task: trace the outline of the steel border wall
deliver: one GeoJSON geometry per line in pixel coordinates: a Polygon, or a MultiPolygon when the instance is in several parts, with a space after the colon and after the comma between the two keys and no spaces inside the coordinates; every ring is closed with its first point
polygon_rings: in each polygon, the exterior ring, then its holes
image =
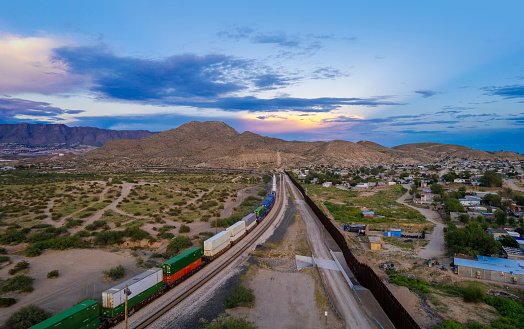
{"type": "Polygon", "coordinates": [[[301,185],[293,179],[287,171],[285,171],[286,174],[301,193],[307,203],[329,233],[341,250],[349,267],[361,285],[370,290],[390,320],[396,328],[415,329],[420,329],[420,327],[378,276],[369,266],[360,262],[351,252],[343,235],[328,218],[305,193],[301,185]]]}

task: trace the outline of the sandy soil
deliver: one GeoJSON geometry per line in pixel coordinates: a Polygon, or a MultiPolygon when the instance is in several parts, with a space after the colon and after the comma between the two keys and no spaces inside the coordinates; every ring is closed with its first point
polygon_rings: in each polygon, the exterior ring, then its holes
{"type": "Polygon", "coordinates": [[[122,265],[127,268],[126,280],[145,270],[135,266],[136,260],[125,252],[112,253],[100,250],[84,249],[72,249],[74,250],[59,251],[47,250],[40,256],[33,258],[12,255],[13,264],[0,270],[0,277],[5,278],[12,277],[6,272],[22,259],[30,262],[29,276],[35,279],[33,285],[35,290],[30,293],[17,294],[15,293],[3,294],[3,297],[12,297],[19,299],[17,303],[7,309],[0,309],[0,324],[13,312],[30,304],[35,304],[54,314],[58,313],[85,299],[95,299],[101,301],[101,293],[115,285],[115,282],[105,282],[101,272],[117,265],[122,265]],[[60,275],[57,279],[48,279],[46,274],[53,270],[58,270],[60,275]]]}
{"type": "Polygon", "coordinates": [[[327,297],[320,282],[320,278],[315,268],[304,269],[300,272],[296,272],[296,265],[294,260],[295,254],[307,254],[307,243],[305,239],[305,225],[301,220],[297,220],[287,230],[281,242],[277,244],[271,243],[266,243],[266,248],[260,249],[252,253],[258,263],[249,270],[245,277],[245,286],[253,290],[256,297],[254,308],[238,308],[228,311],[231,315],[245,317],[260,328],[339,328],[342,324],[328,302],[327,297]],[[327,325],[324,312],[328,311],[327,325]],[[319,297],[315,298],[316,293],[319,297]]]}

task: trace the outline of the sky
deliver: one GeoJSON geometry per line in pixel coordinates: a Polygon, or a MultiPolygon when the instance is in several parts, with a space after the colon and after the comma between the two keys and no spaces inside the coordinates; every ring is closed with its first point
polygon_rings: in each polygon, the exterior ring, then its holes
{"type": "Polygon", "coordinates": [[[428,142],[457,144],[488,151],[507,150],[524,154],[524,2],[516,0],[499,2],[485,1],[326,1],[162,1],[111,0],[39,1],[0,1],[0,123],[61,123],[71,126],[88,126],[109,129],[141,129],[163,132],[190,121],[222,120],[240,132],[247,131],[288,140],[325,141],[338,139],[352,141],[367,140],[389,147],[407,143],[428,142]]]}

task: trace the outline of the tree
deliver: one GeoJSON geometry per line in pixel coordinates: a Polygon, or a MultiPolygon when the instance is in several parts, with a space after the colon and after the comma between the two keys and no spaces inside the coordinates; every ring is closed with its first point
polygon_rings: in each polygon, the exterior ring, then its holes
{"type": "Polygon", "coordinates": [[[443,193],[444,189],[444,187],[442,185],[435,183],[430,186],[430,187],[433,194],[439,194],[443,193]]]}
{"type": "Polygon", "coordinates": [[[441,177],[447,182],[453,182],[456,177],[457,176],[453,173],[447,173],[441,177]]]}
{"type": "Polygon", "coordinates": [[[496,219],[496,223],[500,226],[504,226],[506,224],[507,220],[507,214],[506,212],[499,209],[497,209],[494,214],[496,219]]]}
{"type": "Polygon", "coordinates": [[[10,317],[5,321],[4,326],[7,329],[26,329],[35,325],[49,318],[51,314],[42,309],[37,306],[33,305],[29,305],[20,309],[19,311],[12,313],[10,317]]]}
{"type": "Polygon", "coordinates": [[[455,253],[463,253],[471,256],[495,254],[499,251],[501,244],[497,241],[483,229],[479,223],[475,222],[472,222],[463,228],[456,228],[454,225],[450,225],[445,235],[445,244],[448,249],[455,253]]]}
{"type": "Polygon", "coordinates": [[[467,191],[465,186],[461,186],[458,191],[461,193],[462,197],[464,197],[465,196],[467,191]]]}
{"type": "Polygon", "coordinates": [[[449,198],[445,201],[444,206],[444,210],[446,213],[455,212],[464,212],[464,208],[458,199],[453,198],[449,198]]]}
{"type": "Polygon", "coordinates": [[[490,187],[502,187],[503,178],[502,175],[501,175],[494,171],[486,171],[482,177],[481,178],[481,186],[490,187]]]}
{"type": "Polygon", "coordinates": [[[491,193],[485,195],[482,200],[485,203],[491,206],[498,207],[500,207],[502,199],[500,195],[491,193]]]}
{"type": "Polygon", "coordinates": [[[470,221],[470,217],[466,214],[460,214],[458,218],[462,223],[466,224],[470,221]]]}
{"type": "Polygon", "coordinates": [[[510,247],[518,248],[518,244],[515,238],[512,237],[508,235],[502,235],[499,239],[499,241],[503,246],[510,247]]]}

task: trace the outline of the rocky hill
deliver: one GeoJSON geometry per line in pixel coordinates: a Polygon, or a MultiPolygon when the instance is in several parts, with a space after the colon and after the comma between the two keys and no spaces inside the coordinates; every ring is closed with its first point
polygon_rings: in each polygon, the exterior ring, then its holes
{"type": "Polygon", "coordinates": [[[473,159],[520,159],[524,160],[524,156],[512,152],[490,153],[456,145],[429,143],[409,144],[388,148],[375,143],[363,141],[356,143],[339,140],[327,142],[312,142],[290,141],[262,136],[249,132],[239,133],[223,122],[199,122],[193,121],[176,128],[146,137],[139,140],[112,140],[102,147],[82,156],[82,160],[102,166],[124,166],[128,167],[149,166],[177,166],[243,168],[286,168],[314,164],[326,164],[339,167],[353,165],[396,163],[427,163],[448,157],[455,157],[473,159]]]}
{"type": "Polygon", "coordinates": [[[32,124],[22,123],[20,124],[0,124],[0,143],[13,143],[31,146],[53,146],[57,144],[77,145],[101,146],[109,141],[120,139],[139,139],[155,133],[144,130],[111,130],[88,127],[71,127],[61,124],[32,124]]]}

